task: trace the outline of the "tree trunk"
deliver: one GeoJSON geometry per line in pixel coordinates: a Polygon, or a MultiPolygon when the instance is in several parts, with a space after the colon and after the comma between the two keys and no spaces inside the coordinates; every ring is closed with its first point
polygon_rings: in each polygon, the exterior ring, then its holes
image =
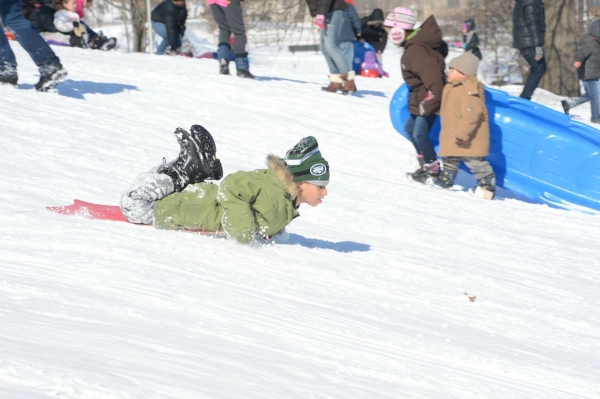
{"type": "Polygon", "coordinates": [[[547,70],[540,84],[540,87],[562,96],[566,96],[570,97],[579,95],[579,85],[575,68],[573,66],[574,59],[577,49],[577,43],[575,5],[575,0],[553,0],[544,2],[546,15],[546,28],[544,52],[547,64],[547,70]]]}
{"type": "Polygon", "coordinates": [[[130,0],[131,18],[131,22],[133,33],[133,52],[145,52],[146,24],[147,13],[146,10],[146,4],[145,0],[130,0]]]}

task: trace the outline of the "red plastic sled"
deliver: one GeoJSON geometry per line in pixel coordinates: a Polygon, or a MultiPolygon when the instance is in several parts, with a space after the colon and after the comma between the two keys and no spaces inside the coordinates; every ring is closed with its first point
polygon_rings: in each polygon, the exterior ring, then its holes
{"type": "Polygon", "coordinates": [[[74,204],[66,206],[56,207],[47,206],[46,209],[59,214],[78,216],[90,219],[99,220],[121,221],[129,223],[125,218],[120,210],[119,206],[111,205],[95,204],[75,199],[74,204]]]}
{"type": "MultiPolygon", "coordinates": [[[[66,215],[77,216],[94,220],[103,220],[124,222],[129,223],[125,218],[122,213],[119,206],[114,205],[96,204],[75,199],[73,205],[55,207],[51,206],[47,206],[46,209],[59,214],[66,215]]],[[[181,231],[190,232],[217,237],[226,237],[226,233],[220,232],[203,231],[190,229],[181,230],[181,231]]]]}

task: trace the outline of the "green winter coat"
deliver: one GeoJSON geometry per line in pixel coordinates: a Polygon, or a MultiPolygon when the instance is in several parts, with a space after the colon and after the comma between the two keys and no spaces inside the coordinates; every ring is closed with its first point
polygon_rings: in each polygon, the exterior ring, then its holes
{"type": "Polygon", "coordinates": [[[219,186],[209,183],[201,183],[190,185],[182,192],[169,195],[156,202],[154,210],[154,227],[166,229],[184,229],[219,232],[225,231],[230,238],[240,243],[249,244],[257,234],[265,237],[274,235],[285,227],[299,214],[293,203],[298,193],[297,185],[282,159],[270,154],[267,158],[268,169],[261,169],[249,172],[239,171],[225,177],[219,186]]]}

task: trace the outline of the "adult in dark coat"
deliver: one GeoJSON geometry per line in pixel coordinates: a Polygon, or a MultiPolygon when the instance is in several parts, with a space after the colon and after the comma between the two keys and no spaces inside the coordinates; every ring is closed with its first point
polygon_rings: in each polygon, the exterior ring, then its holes
{"type": "Polygon", "coordinates": [[[168,46],[170,46],[170,53],[179,53],[182,43],[182,37],[185,31],[185,24],[187,17],[187,9],[184,0],[165,0],[156,7],[152,12],[151,17],[152,27],[155,33],[160,36],[163,40],[157,47],[156,54],[164,54],[168,46]]]}
{"type": "Polygon", "coordinates": [[[365,41],[375,49],[378,59],[384,51],[387,42],[388,35],[383,26],[384,19],[384,15],[382,10],[376,7],[368,17],[364,17],[361,19],[362,31],[361,39],[365,41]]]}
{"type": "Polygon", "coordinates": [[[542,0],[515,0],[513,12],[513,47],[519,50],[521,55],[527,62],[530,66],[530,74],[526,81],[520,97],[530,99],[546,71],[546,63],[543,50],[546,27],[544,5],[542,0]]]}

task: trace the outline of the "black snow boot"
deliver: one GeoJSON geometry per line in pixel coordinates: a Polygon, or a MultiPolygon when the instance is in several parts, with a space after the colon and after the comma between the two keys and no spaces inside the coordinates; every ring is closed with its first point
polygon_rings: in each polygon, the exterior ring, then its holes
{"type": "Polygon", "coordinates": [[[216,158],[216,146],[212,137],[208,131],[198,124],[191,127],[191,134],[180,128],[176,128],[175,135],[180,145],[180,152],[178,158],[174,161],[168,164],[162,166],[156,171],[171,177],[176,192],[182,191],[187,185],[202,182],[206,180],[218,180],[222,178],[223,173],[220,160],[216,158]]]}
{"type": "Polygon", "coordinates": [[[223,75],[230,75],[229,66],[229,62],[227,59],[223,58],[222,57],[219,61],[220,69],[220,74],[223,75]]]}
{"type": "Polygon", "coordinates": [[[18,75],[3,75],[1,72],[0,74],[0,84],[2,84],[11,85],[16,87],[17,85],[18,79],[18,75]]]}
{"type": "Polygon", "coordinates": [[[483,178],[478,180],[476,188],[473,196],[480,199],[490,200],[494,198],[495,192],[496,179],[494,173],[483,178]]]}
{"type": "Polygon", "coordinates": [[[56,65],[52,64],[39,68],[40,72],[40,79],[36,85],[35,84],[35,89],[40,92],[49,92],[54,91],[57,84],[61,81],[65,80],[67,76],[67,72],[60,63],[56,65]]]}
{"type": "Polygon", "coordinates": [[[432,177],[436,177],[440,174],[439,162],[440,161],[436,160],[434,162],[428,163],[423,164],[423,166],[415,172],[409,175],[409,177],[412,181],[424,184],[426,184],[427,180],[432,177]]]}
{"type": "Polygon", "coordinates": [[[561,103],[562,106],[565,114],[569,116],[570,106],[567,100],[562,100],[561,103]]]}
{"type": "Polygon", "coordinates": [[[453,187],[453,183],[457,175],[458,171],[453,169],[442,169],[437,177],[431,177],[427,180],[427,184],[435,188],[446,189],[450,189],[453,187]]]}
{"type": "Polygon", "coordinates": [[[255,78],[254,75],[247,70],[237,70],[237,76],[242,78],[253,79],[255,78]]]}

